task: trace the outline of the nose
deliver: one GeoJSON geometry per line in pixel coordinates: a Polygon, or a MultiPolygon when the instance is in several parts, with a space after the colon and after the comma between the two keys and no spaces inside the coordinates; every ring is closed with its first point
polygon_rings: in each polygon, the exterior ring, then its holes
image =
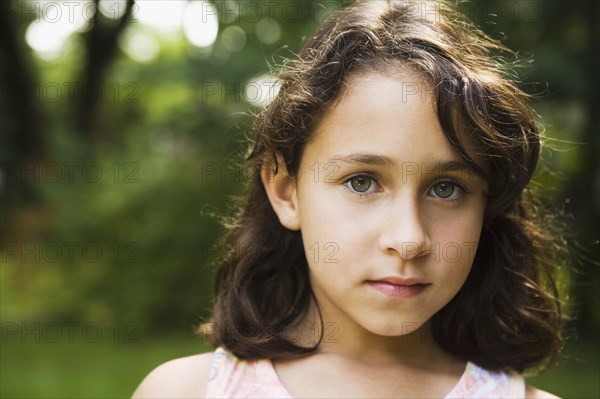
{"type": "Polygon", "coordinates": [[[417,201],[413,200],[411,201],[396,201],[391,213],[386,212],[385,219],[382,223],[382,229],[380,233],[379,242],[380,250],[386,253],[395,253],[405,262],[424,256],[430,252],[432,243],[427,231],[427,226],[417,201]]]}

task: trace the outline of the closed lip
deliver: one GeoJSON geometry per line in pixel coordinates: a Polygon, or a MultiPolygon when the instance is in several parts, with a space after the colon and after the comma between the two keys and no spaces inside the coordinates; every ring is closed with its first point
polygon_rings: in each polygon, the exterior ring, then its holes
{"type": "Polygon", "coordinates": [[[399,277],[392,276],[370,280],[367,280],[368,283],[386,283],[392,285],[401,286],[424,285],[429,284],[422,279],[411,277],[399,277]]]}

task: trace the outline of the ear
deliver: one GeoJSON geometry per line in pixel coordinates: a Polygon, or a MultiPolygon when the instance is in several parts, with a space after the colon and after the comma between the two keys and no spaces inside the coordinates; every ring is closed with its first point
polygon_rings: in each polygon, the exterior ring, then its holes
{"type": "Polygon", "coordinates": [[[282,225],[290,230],[300,230],[299,212],[298,208],[296,180],[291,178],[288,174],[283,157],[280,153],[276,153],[276,161],[271,158],[266,158],[261,170],[261,178],[270,202],[282,225]]]}

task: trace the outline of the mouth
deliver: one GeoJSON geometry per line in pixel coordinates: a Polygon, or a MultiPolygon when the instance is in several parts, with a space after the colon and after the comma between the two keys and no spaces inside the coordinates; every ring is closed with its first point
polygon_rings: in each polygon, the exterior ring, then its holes
{"type": "Polygon", "coordinates": [[[404,298],[408,298],[416,296],[425,290],[430,284],[421,281],[417,279],[389,278],[377,280],[367,280],[365,283],[375,290],[389,297],[404,298]]]}

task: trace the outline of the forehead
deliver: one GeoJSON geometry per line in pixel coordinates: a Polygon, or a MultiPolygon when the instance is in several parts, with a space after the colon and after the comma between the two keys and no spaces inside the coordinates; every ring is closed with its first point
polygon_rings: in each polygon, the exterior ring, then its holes
{"type": "Polygon", "coordinates": [[[350,77],[337,102],[324,113],[305,151],[320,157],[334,153],[370,153],[388,157],[398,162],[419,162],[436,159],[457,160],[459,157],[448,142],[439,123],[435,107],[435,94],[432,86],[418,74],[409,70],[404,70],[393,74],[374,72],[356,74],[350,77]]]}

